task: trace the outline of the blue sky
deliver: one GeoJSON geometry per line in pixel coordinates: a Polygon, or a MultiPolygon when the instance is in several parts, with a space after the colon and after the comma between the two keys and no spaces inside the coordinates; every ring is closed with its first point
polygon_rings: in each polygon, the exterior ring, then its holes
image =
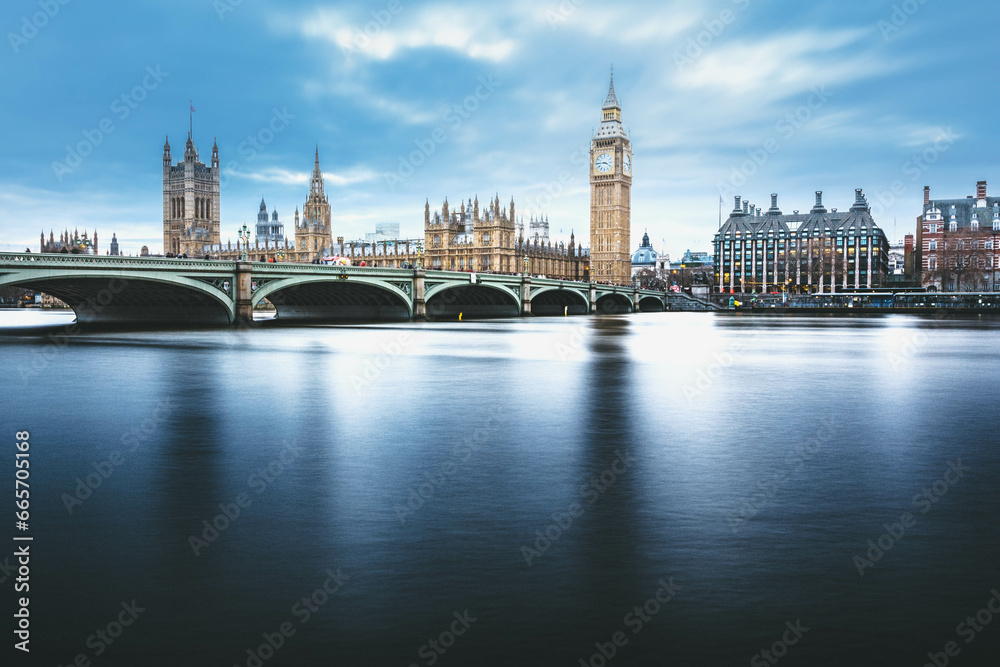
{"type": "Polygon", "coordinates": [[[421,234],[424,200],[514,197],[520,213],[547,213],[554,235],[588,237],[589,191],[585,154],[605,96],[612,62],[624,120],[634,144],[633,247],[647,228],[654,244],[676,257],[687,248],[708,250],[717,225],[720,193],[729,211],[734,193],[766,207],[774,191],[784,212],[811,207],[814,190],[823,190],[828,207],[850,207],[855,187],[864,188],[890,238],[912,231],[926,184],[937,197],[972,195],[976,180],[989,179],[991,194],[1000,191],[997,163],[1000,39],[991,33],[1000,13],[995,2],[807,2],[750,0],[638,3],[585,0],[454,3],[389,0],[364,3],[266,2],[259,0],[187,0],[97,3],[80,0],[6,0],[0,10],[0,117],[0,249],[36,249],[40,230],[99,229],[104,251],[114,231],[126,252],[162,246],[162,145],[168,134],[177,160],[188,131],[188,100],[194,100],[194,141],[206,163],[216,137],[226,172],[222,194],[223,241],[243,223],[253,223],[262,194],[291,229],[293,211],[305,201],[315,145],[319,145],[337,235],[356,239],[378,222],[397,221],[411,238],[421,234]]]}

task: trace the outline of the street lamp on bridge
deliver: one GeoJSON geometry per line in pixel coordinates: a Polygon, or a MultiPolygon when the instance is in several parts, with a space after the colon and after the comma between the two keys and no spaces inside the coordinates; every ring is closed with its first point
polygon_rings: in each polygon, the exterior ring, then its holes
{"type": "Polygon", "coordinates": [[[241,255],[241,261],[248,261],[248,256],[249,230],[246,224],[244,224],[241,229],[238,230],[239,234],[239,238],[243,241],[243,249],[241,255]]]}

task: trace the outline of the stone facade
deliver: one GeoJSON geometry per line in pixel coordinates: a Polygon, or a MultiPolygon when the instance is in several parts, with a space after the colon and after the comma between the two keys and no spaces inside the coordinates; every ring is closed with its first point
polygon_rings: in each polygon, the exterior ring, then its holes
{"type": "Polygon", "coordinates": [[[426,269],[517,274],[525,272],[552,278],[583,280],[589,275],[589,257],[576,246],[575,234],[571,234],[570,245],[541,242],[541,236],[527,241],[523,235],[523,224],[519,229],[515,221],[515,204],[512,198],[509,207],[503,207],[497,195],[485,208],[481,209],[478,197],[462,202],[459,208],[452,207],[446,198],[440,210],[432,213],[429,202],[425,203],[424,245],[425,253],[423,264],[426,269]]]}
{"type": "Polygon", "coordinates": [[[255,232],[255,240],[258,245],[267,243],[274,247],[280,247],[284,245],[284,225],[280,222],[277,210],[274,211],[270,218],[267,210],[267,206],[263,198],[262,198],[258,214],[255,232]]]}
{"type": "Polygon", "coordinates": [[[631,284],[630,237],[630,202],[632,179],[632,151],[630,141],[621,123],[621,108],[615,93],[613,78],[603,108],[602,125],[592,140],[590,156],[591,173],[590,178],[591,188],[590,247],[593,281],[625,285],[631,284]]]}
{"type": "MultiPolygon", "coordinates": [[[[98,234],[95,228],[92,239],[88,237],[86,229],[81,236],[78,229],[71,233],[67,228],[57,240],[51,230],[47,242],[43,231],[40,237],[40,253],[66,253],[99,255],[98,242],[98,234]]],[[[117,242],[113,241],[113,247],[117,247],[117,242]]]]}
{"type": "Polygon", "coordinates": [[[204,256],[206,246],[221,247],[220,224],[220,165],[217,142],[213,146],[210,167],[200,161],[190,133],[185,146],[184,160],[174,165],[172,161],[169,140],[165,142],[163,156],[163,244],[164,254],[196,256],[204,256]]]}
{"type": "Polygon", "coordinates": [[[303,207],[301,219],[297,209],[295,213],[295,249],[299,257],[308,261],[319,259],[331,253],[333,245],[331,210],[328,198],[325,194],[324,183],[319,161],[318,147],[317,146],[313,172],[311,178],[309,195],[303,207]]]}

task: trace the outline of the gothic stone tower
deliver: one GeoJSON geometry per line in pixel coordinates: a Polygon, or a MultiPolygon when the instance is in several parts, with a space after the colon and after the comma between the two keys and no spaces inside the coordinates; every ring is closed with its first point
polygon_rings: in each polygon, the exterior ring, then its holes
{"type": "Polygon", "coordinates": [[[333,242],[331,220],[331,210],[328,198],[324,192],[324,182],[320,166],[317,146],[315,158],[314,169],[311,179],[309,195],[303,207],[301,223],[297,209],[295,216],[295,229],[296,249],[301,253],[307,253],[309,259],[320,259],[327,253],[332,251],[333,242]]]}
{"type": "Polygon", "coordinates": [[[611,85],[603,107],[603,116],[600,128],[592,140],[591,155],[591,245],[590,252],[591,280],[598,282],[609,282],[628,285],[631,281],[630,250],[630,196],[632,180],[632,154],[630,141],[621,124],[621,109],[615,93],[612,74],[611,85]]]}
{"type": "Polygon", "coordinates": [[[185,253],[192,257],[204,255],[206,245],[221,246],[220,223],[220,166],[217,142],[213,146],[210,168],[200,161],[189,132],[184,155],[184,161],[176,165],[172,164],[169,140],[165,143],[163,155],[163,247],[164,253],[180,254],[185,253]]]}

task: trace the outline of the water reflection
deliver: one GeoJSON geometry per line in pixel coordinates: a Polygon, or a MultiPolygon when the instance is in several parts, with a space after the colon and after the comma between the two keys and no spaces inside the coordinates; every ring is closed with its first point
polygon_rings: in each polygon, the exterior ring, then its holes
{"type": "MultiPolygon", "coordinates": [[[[988,403],[1000,365],[995,324],[942,322],[896,317],[851,320],[723,318],[693,314],[639,315],[417,325],[88,335],[75,337],[28,383],[16,372],[45,346],[39,339],[4,340],[5,426],[30,427],[36,439],[38,555],[37,628],[47,641],[38,658],[65,665],[124,600],[136,599],[149,613],[101,657],[102,664],[177,665],[196,655],[207,664],[247,664],[247,650],[287,620],[298,630],[271,664],[427,664],[420,649],[466,609],[478,619],[439,664],[579,664],[619,630],[628,636],[614,663],[743,664],[798,617],[812,629],[786,664],[854,664],[859,651],[877,665],[918,664],[1000,580],[1000,533],[991,528],[999,509],[1000,453],[988,403]],[[940,476],[949,458],[966,460],[971,472],[863,579],[851,558],[940,476]],[[63,496],[165,402],[171,408],[83,505],[67,513],[63,496]],[[291,613],[296,601],[316,590],[336,567],[350,578],[304,625],[291,613]],[[624,617],[672,576],[681,589],[636,635],[624,617]],[[785,476],[734,532],[730,519],[781,471],[785,476]],[[243,494],[252,501],[209,542],[204,531],[243,494]],[[801,466],[787,461],[827,420],[829,435],[801,466]],[[610,474],[623,451],[631,458],[626,472],[610,474]],[[566,518],[574,502],[582,506],[570,526],[566,518]],[[191,536],[208,542],[195,555],[191,536]]],[[[971,664],[998,644],[985,632],[962,656],[971,664]]]]}

